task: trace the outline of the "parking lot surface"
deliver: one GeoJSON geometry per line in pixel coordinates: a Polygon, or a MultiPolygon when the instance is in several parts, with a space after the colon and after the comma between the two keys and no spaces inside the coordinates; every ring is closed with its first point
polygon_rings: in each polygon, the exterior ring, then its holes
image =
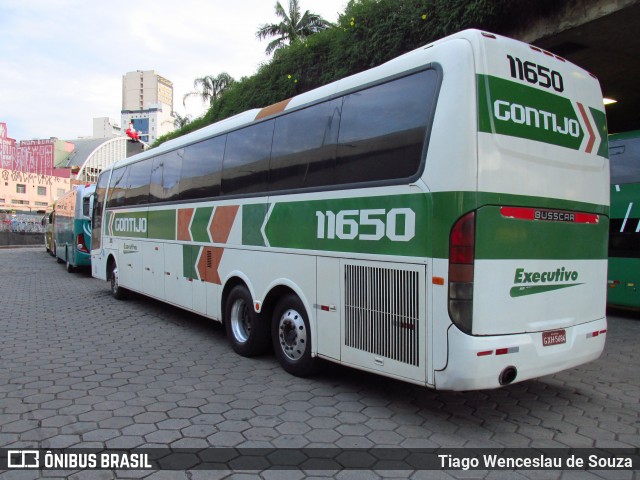
{"type": "MultiPolygon", "coordinates": [[[[640,448],[640,318],[620,313],[610,314],[605,354],[595,362],[558,374],[496,390],[472,392],[439,392],[330,364],[314,378],[300,379],[283,372],[272,355],[249,359],[233,354],[220,324],[139,295],[123,302],[112,299],[106,283],[92,278],[88,272],[70,274],[41,248],[0,250],[0,291],[2,295],[0,395],[0,448],[30,448],[245,447],[293,448],[310,447],[364,448],[381,447],[432,448],[574,447],[640,448]]],[[[349,471],[228,472],[118,471],[117,477],[150,478],[309,478],[559,478],[559,471],[490,472],[486,471],[451,472],[423,471],[378,472],[353,470],[349,471]]],[[[7,478],[67,477],[72,478],[114,478],[111,471],[75,472],[4,472],[7,478]]],[[[560,478],[638,478],[638,472],[626,471],[563,472],[560,478]]]]}

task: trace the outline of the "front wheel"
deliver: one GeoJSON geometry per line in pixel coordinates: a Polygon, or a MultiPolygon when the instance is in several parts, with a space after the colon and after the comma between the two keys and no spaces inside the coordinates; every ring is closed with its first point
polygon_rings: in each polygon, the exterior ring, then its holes
{"type": "Polygon", "coordinates": [[[128,291],[119,285],[119,279],[118,268],[115,262],[114,262],[111,267],[109,274],[110,286],[110,290],[112,295],[115,299],[122,300],[126,299],[128,295],[128,291]]]}
{"type": "Polygon", "coordinates": [[[259,355],[265,352],[269,345],[269,323],[264,319],[259,317],[253,307],[253,301],[250,292],[243,285],[238,285],[233,288],[229,294],[225,306],[225,324],[229,342],[234,351],[240,355],[247,357],[259,355]]]}
{"type": "Polygon", "coordinates": [[[308,317],[302,301],[295,295],[290,294],[282,298],[275,308],[272,324],[272,338],[274,351],[277,358],[284,370],[293,375],[301,377],[305,377],[315,372],[319,364],[319,359],[311,355],[312,340],[308,317]]]}

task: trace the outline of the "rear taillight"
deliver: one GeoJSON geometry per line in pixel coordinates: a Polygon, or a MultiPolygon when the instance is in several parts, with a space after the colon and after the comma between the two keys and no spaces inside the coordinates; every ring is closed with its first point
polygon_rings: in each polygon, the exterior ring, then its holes
{"type": "Polygon", "coordinates": [[[450,316],[455,325],[463,332],[471,334],[472,328],[474,265],[475,245],[475,212],[470,212],[459,219],[454,225],[450,233],[448,306],[450,316]]]}
{"type": "Polygon", "coordinates": [[[77,235],[76,245],[78,250],[85,253],[89,253],[88,249],[87,249],[85,240],[84,235],[85,234],[81,233],[77,235]]]}

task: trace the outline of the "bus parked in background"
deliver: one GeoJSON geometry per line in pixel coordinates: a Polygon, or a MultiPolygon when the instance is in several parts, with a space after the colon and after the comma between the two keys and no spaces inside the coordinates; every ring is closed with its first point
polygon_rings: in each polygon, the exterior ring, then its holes
{"type": "Polygon", "coordinates": [[[634,131],[609,136],[609,149],[611,173],[611,211],[609,249],[608,291],[608,305],[635,308],[640,307],[640,131],[634,131]]]}
{"type": "Polygon", "coordinates": [[[75,187],[57,200],[54,208],[53,239],[55,255],[59,263],[66,263],[67,271],[71,273],[77,268],[90,266],[91,254],[91,215],[93,204],[93,195],[95,191],[95,185],[81,185],[75,187]]]}
{"type": "Polygon", "coordinates": [[[492,388],[557,372],[593,360],[602,353],[607,327],[605,314],[609,188],[606,121],[598,79],[564,59],[535,47],[485,32],[465,31],[408,53],[385,64],[262,109],[250,110],[119,162],[101,172],[97,185],[92,246],[92,276],[109,281],[114,298],[123,298],[130,289],[225,323],[230,346],[242,356],[259,355],[271,345],[283,369],[297,376],[312,373],[319,358],[437,389],[466,390],[492,388]]]}

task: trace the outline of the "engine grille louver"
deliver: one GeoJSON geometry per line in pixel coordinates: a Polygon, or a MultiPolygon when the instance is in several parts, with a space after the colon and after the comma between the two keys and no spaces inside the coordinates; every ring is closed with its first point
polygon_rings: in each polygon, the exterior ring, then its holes
{"type": "Polygon", "coordinates": [[[344,275],[345,283],[345,345],[414,366],[419,366],[419,273],[412,271],[356,265],[345,265],[344,275]]]}

